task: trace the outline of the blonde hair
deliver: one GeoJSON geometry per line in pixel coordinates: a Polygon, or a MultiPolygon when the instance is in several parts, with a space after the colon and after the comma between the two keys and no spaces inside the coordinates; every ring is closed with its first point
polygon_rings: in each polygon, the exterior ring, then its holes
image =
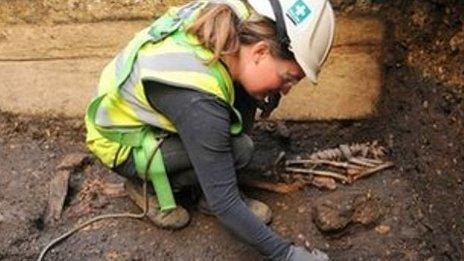
{"type": "Polygon", "coordinates": [[[209,4],[200,14],[196,21],[188,28],[188,32],[194,34],[199,38],[200,44],[213,51],[214,56],[208,63],[218,61],[223,55],[230,54],[237,54],[241,45],[248,45],[256,43],[260,41],[266,41],[270,47],[270,51],[272,55],[283,59],[294,59],[294,55],[284,48],[276,37],[277,34],[275,24],[272,20],[258,14],[250,8],[250,17],[244,21],[240,20],[229,6],[222,4],[209,4]]]}

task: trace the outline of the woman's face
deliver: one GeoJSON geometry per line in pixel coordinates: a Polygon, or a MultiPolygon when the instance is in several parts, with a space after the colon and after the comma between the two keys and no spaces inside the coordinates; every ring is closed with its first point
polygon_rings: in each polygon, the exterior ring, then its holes
{"type": "Polygon", "coordinates": [[[236,80],[243,86],[247,93],[256,99],[262,100],[271,93],[279,93],[286,94],[290,91],[291,87],[300,81],[304,77],[304,73],[295,60],[285,60],[272,56],[270,52],[269,45],[265,42],[259,42],[252,45],[241,47],[240,53],[236,70],[236,80]]]}

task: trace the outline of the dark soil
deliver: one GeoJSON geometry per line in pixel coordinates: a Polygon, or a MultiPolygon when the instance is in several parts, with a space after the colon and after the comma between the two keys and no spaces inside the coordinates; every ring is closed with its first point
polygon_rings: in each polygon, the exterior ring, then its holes
{"type": "MultiPolygon", "coordinates": [[[[464,150],[463,49],[452,50],[444,46],[463,29],[463,1],[423,1],[424,5],[418,5],[419,1],[374,1],[369,12],[384,17],[389,26],[383,60],[385,65],[383,92],[376,117],[367,120],[304,123],[285,122],[290,136],[256,127],[253,134],[257,150],[254,166],[270,162],[283,150],[289,155],[300,155],[346,143],[378,140],[390,150],[389,158],[397,164],[394,168],[347,186],[339,186],[335,192],[320,191],[312,186],[286,196],[247,188],[247,193],[269,204],[274,212],[273,229],[299,244],[305,244],[325,250],[335,260],[424,260],[432,257],[436,260],[464,260],[464,183],[464,150]],[[337,233],[328,234],[320,232],[312,221],[313,207],[316,201],[355,194],[368,195],[376,198],[382,207],[381,218],[368,225],[354,225],[337,233]],[[374,228],[379,225],[390,226],[389,234],[378,234],[374,228]],[[425,5],[428,14],[424,19],[415,14],[425,5]]],[[[73,152],[85,152],[83,119],[67,119],[60,117],[36,117],[0,113],[0,224],[0,260],[33,260],[48,242],[79,223],[99,214],[140,210],[126,197],[112,198],[103,195],[99,186],[92,188],[89,183],[102,181],[119,182],[123,181],[94,160],[72,171],[69,194],[61,220],[54,224],[43,222],[48,200],[48,185],[63,157],[73,152]],[[92,196],[82,195],[84,186],[92,196]]],[[[77,233],[54,248],[47,256],[48,260],[258,260],[257,253],[222,229],[215,218],[202,215],[193,206],[188,206],[193,218],[188,227],[179,231],[168,231],[155,228],[146,220],[119,219],[101,221],[77,233]]]]}

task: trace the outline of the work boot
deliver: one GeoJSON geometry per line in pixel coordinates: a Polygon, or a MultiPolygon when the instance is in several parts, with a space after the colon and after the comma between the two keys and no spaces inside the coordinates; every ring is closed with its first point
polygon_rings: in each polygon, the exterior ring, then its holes
{"type": "MultiPolygon", "coordinates": [[[[270,223],[272,219],[272,211],[268,205],[258,200],[253,199],[246,197],[242,195],[242,197],[248,207],[252,213],[256,216],[263,222],[266,224],[270,223]]],[[[202,196],[199,201],[198,204],[198,210],[202,213],[206,215],[214,215],[204,196],[202,196]]]]}
{"type": "MultiPolygon", "coordinates": [[[[170,229],[179,229],[185,227],[188,223],[190,219],[190,215],[183,207],[179,206],[172,210],[167,212],[163,212],[158,208],[158,204],[155,196],[151,193],[147,193],[148,199],[148,211],[147,215],[148,219],[152,221],[155,225],[161,228],[170,229]]],[[[143,187],[135,181],[127,180],[125,183],[125,187],[127,192],[129,196],[134,202],[138,206],[143,210],[145,206],[145,200],[143,192],[143,187]]]]}

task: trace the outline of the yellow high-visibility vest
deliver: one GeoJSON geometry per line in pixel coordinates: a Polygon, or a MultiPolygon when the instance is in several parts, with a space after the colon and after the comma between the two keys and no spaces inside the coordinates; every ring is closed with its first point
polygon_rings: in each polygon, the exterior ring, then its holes
{"type": "Polygon", "coordinates": [[[157,20],[149,27],[139,32],[123,51],[112,60],[104,69],[98,85],[98,96],[92,103],[95,115],[91,116],[88,111],[86,116],[87,136],[86,140],[88,148],[106,165],[113,168],[126,160],[132,146],[110,139],[104,132],[112,131],[122,136],[143,126],[152,126],[168,132],[176,132],[176,128],[168,118],[151,107],[144,92],[143,81],[150,81],[161,82],[169,85],[196,90],[214,95],[229,105],[234,114],[234,122],[231,127],[231,134],[237,134],[241,132],[241,115],[233,106],[235,96],[232,80],[226,68],[219,62],[205,64],[214,56],[211,51],[200,45],[198,38],[185,31],[206,4],[206,1],[198,1],[180,8],[172,8],[163,16],[157,20]],[[98,104],[94,101],[98,99],[98,104]]]}

